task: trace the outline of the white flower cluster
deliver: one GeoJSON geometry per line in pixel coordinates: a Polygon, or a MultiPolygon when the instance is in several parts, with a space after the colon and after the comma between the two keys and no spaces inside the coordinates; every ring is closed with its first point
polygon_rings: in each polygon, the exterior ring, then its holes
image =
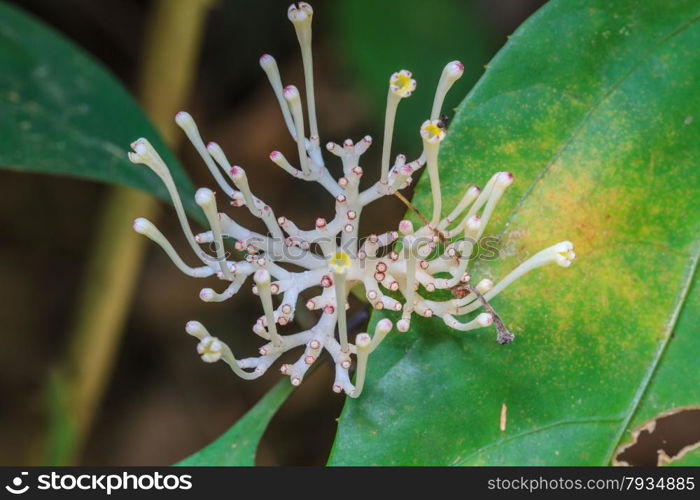
{"type": "Polygon", "coordinates": [[[230,205],[246,208],[266,225],[265,235],[246,229],[218,210],[214,192],[206,188],[198,189],[195,199],[208,220],[210,231],[195,235],[188,224],[183,206],[167,166],[145,138],[132,143],[131,162],[147,165],[162,179],[170,194],[186,238],[203,265],[194,268],[187,265],[153,223],[143,218],[135,220],[134,229],[159,244],[183,273],[196,278],[215,276],[229,283],[221,293],[205,287],[199,297],[206,302],[225,301],[237,293],[251,275],[254,281],[253,293],[260,297],[264,314],[253,326],[253,332],[267,341],[257,357],[238,359],[224,342],[212,336],[200,322],[190,321],[185,331],[199,339],[197,350],[205,362],[225,361],[237,375],[245,379],[259,378],[285,351],[303,346],[305,350],[297,362],[280,367],[296,386],[325,349],[335,361],[336,373],[333,390],[357,398],[363,390],[368,358],[394,326],[387,318],[378,322],[372,336],[362,332],[350,343],[347,318],[348,294],[352,287],[363,284],[366,298],[374,308],[402,312],[395,328],[403,332],[409,329],[412,316],[439,317],[450,327],[463,332],[496,323],[501,344],[513,340],[488,302],[514,280],[533,269],[552,262],[567,267],[574,257],[572,244],[564,241],[544,250],[527,260],[496,284],[485,278],[472,287],[467,265],[504,190],[513,182],[511,173],[496,172],[483,189],[470,186],[454,209],[443,219],[438,162],[439,147],[447,132],[441,111],[445,95],[464,70],[457,60],[446,64],[438,84],[430,117],[419,127],[424,149],[419,158],[408,163],[404,155],[398,155],[390,167],[391,142],[398,103],[412,94],[417,84],[409,71],[402,70],[390,76],[379,181],[362,192],[359,187],[363,171],[359,159],[372,143],[371,137],[326,144],[326,149],[342,161],[342,175],[337,180],[326,167],[317,126],[313,86],[311,48],[312,7],[303,1],[289,7],[288,16],[294,26],[301,48],[305,76],[307,128],[299,90],[293,86],[283,87],[275,59],[267,54],[259,59],[277,98],[287,127],[297,144],[298,166],[293,166],[279,150],[271,153],[270,160],[297,179],[317,182],[336,199],[333,219],[317,218],[313,229],[303,230],[286,217],[276,217],[271,207],[253,194],[243,168],[231,165],[220,147],[215,142],[205,145],[190,114],[181,111],[175,119],[196,148],[230,205]],[[418,229],[408,220],[399,222],[398,230],[368,237],[360,244],[358,237],[359,222],[364,208],[380,197],[392,195],[411,184],[415,173],[425,166],[428,172],[433,202],[432,216],[418,229]],[[302,292],[319,288],[320,292],[305,302],[307,309],[320,312],[317,323],[309,330],[282,336],[277,329],[292,322],[302,292]],[[440,289],[462,290],[447,300],[436,300],[423,296],[440,289]],[[241,259],[233,260],[224,248],[224,238],[233,238],[241,259]],[[355,384],[350,380],[351,356],[356,356],[355,384]],[[481,308],[485,310],[472,319],[460,319],[481,308]],[[214,256],[202,250],[203,243],[213,248],[214,256]],[[289,270],[289,264],[302,268],[301,272],[289,270]]]}

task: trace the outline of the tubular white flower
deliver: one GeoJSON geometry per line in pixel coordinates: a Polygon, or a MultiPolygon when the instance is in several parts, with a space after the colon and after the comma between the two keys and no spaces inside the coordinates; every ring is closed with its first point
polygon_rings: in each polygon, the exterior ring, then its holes
{"type": "Polygon", "coordinates": [[[403,332],[407,331],[410,325],[410,318],[415,306],[416,286],[416,263],[417,241],[415,237],[411,235],[404,236],[403,242],[406,264],[406,273],[405,278],[406,282],[404,294],[405,298],[405,303],[401,320],[397,324],[398,330],[403,332]]]}
{"type": "Polygon", "coordinates": [[[312,35],[311,28],[313,13],[312,7],[307,2],[298,2],[289,6],[288,12],[288,16],[295,29],[301,50],[304,73],[307,98],[307,103],[311,137],[318,141],[319,137],[315,106],[313,74],[313,65],[311,45],[312,35]]]}
{"type": "Polygon", "coordinates": [[[217,258],[220,268],[222,274],[225,279],[232,280],[233,278],[226,261],[226,252],[224,246],[221,228],[214,193],[207,188],[200,188],[195,195],[195,201],[203,210],[212,230],[217,258]]]}
{"type": "Polygon", "coordinates": [[[424,150],[431,188],[433,207],[433,212],[430,226],[437,227],[440,217],[442,205],[442,201],[438,165],[439,144],[444,138],[446,134],[445,130],[438,120],[428,120],[423,123],[420,130],[420,134],[423,140],[423,144],[424,150]]]}
{"type": "Polygon", "coordinates": [[[357,350],[357,365],[355,387],[350,396],[356,398],[360,396],[363,390],[366,375],[368,358],[371,351],[371,340],[368,334],[364,333],[361,333],[356,336],[355,343],[357,350]]]}
{"type": "Polygon", "coordinates": [[[128,153],[128,157],[131,162],[137,164],[143,164],[149,167],[153,172],[157,174],[166,187],[168,191],[174,206],[183,232],[194,253],[198,256],[203,263],[207,264],[202,252],[195,239],[192,231],[187,220],[183,205],[176,187],[169,170],[164,162],[146,138],[140,138],[130,145],[134,151],[128,153]]]}
{"type": "Polygon", "coordinates": [[[283,117],[291,136],[295,139],[296,135],[295,126],[286,100],[283,94],[283,86],[276,61],[272,55],[264,54],[259,60],[261,68],[265,71],[281,110],[283,117]]]}
{"type": "Polygon", "coordinates": [[[220,187],[229,197],[233,198],[236,192],[226,181],[210,156],[201,137],[198,129],[192,117],[189,113],[182,111],[176,114],[175,120],[177,124],[184,132],[197,151],[217,183],[220,187]]]}
{"type": "Polygon", "coordinates": [[[296,140],[301,168],[305,175],[310,175],[311,173],[306,149],[304,133],[304,121],[300,97],[298,90],[295,86],[291,85],[284,88],[283,94],[290,108],[296,131],[296,140]]]}
{"type": "Polygon", "coordinates": [[[493,316],[488,313],[480,313],[477,317],[470,321],[465,323],[462,323],[455,319],[452,315],[448,314],[443,316],[443,320],[447,326],[456,330],[463,331],[467,331],[479,328],[487,327],[493,323],[493,316]]]}
{"type": "Polygon", "coordinates": [[[277,334],[276,322],[274,318],[274,314],[271,289],[271,277],[269,272],[264,269],[260,269],[254,274],[254,279],[263,307],[267,324],[267,328],[274,346],[278,347],[282,347],[282,338],[277,334]]]}
{"type": "Polygon", "coordinates": [[[329,261],[329,265],[333,271],[335,287],[336,306],[336,310],[338,317],[338,325],[341,349],[344,353],[349,351],[346,313],[347,294],[346,287],[346,277],[351,265],[350,257],[342,251],[337,251],[329,261]]]}
{"type": "Polygon", "coordinates": [[[385,318],[377,322],[375,329],[374,334],[371,341],[370,350],[370,354],[375,350],[384,339],[388,333],[392,330],[393,326],[391,321],[385,318]]]}
{"type": "Polygon", "coordinates": [[[381,165],[381,170],[380,181],[383,185],[388,183],[388,170],[394,126],[398,105],[401,99],[409,97],[416,88],[416,81],[410,77],[413,75],[407,70],[402,70],[393,74],[390,79],[385,116],[383,147],[381,165]]]}
{"type": "Polygon", "coordinates": [[[201,340],[197,347],[197,351],[205,362],[214,362],[222,358],[240,378],[251,380],[259,377],[259,374],[245,372],[240,366],[229,347],[224,343],[215,337],[212,337],[207,330],[200,322],[194,321],[189,321],[186,326],[187,333],[201,340]]]}
{"type": "Polygon", "coordinates": [[[436,120],[440,117],[442,105],[446,95],[454,83],[463,75],[464,67],[462,63],[458,61],[452,61],[445,66],[441,75],[436,91],[430,117],[431,120],[436,120]]]}
{"type": "Polygon", "coordinates": [[[155,226],[151,222],[144,218],[136,218],[133,225],[135,231],[146,236],[150,239],[158,244],[166,253],[176,266],[185,274],[193,277],[202,278],[211,276],[216,273],[208,266],[193,268],[187,265],[177,253],[169,242],[155,226]]]}
{"type": "MultiPolygon", "coordinates": [[[[485,299],[489,300],[496,296],[509,285],[516,280],[531,271],[538,268],[551,263],[555,263],[562,267],[569,267],[574,259],[575,255],[572,242],[565,241],[556,244],[539,252],[518,266],[496,285],[484,293],[485,299]]],[[[464,308],[462,314],[468,313],[478,308],[480,304],[476,301],[464,308]]]]}
{"type": "Polygon", "coordinates": [[[310,134],[307,139],[300,93],[295,86],[283,87],[275,59],[266,54],[259,61],[271,84],[289,131],[297,143],[299,169],[292,165],[279,150],[269,154],[270,160],[295,178],[319,183],[334,199],[334,215],[320,214],[311,228],[300,228],[286,216],[276,217],[271,207],[254,195],[243,167],[231,165],[221,147],[212,141],[205,146],[192,117],[183,111],[175,117],[234,208],[245,205],[250,213],[264,223],[266,231],[252,231],[218,210],[214,192],[204,187],[197,191],[195,200],[205,213],[209,228],[195,237],[186,219],[184,209],[168,167],[145,138],[133,142],[129,160],[147,165],[164,183],[172,199],[181,227],[192,249],[205,266],[189,267],[159,230],[146,219],[135,219],[134,229],[157,243],[184,274],[200,278],[215,275],[228,283],[223,292],[203,287],[198,294],[205,303],[231,299],[253,275],[253,293],[259,295],[264,313],[252,326],[253,333],[265,340],[257,356],[238,360],[224,342],[210,334],[199,321],[188,322],[185,330],[199,340],[197,351],[205,362],[225,361],[237,376],[249,380],[261,377],[284,352],[303,345],[303,352],[295,363],[282,365],[280,369],[297,386],[325,350],[335,365],[334,391],[359,398],[367,379],[368,359],[394,327],[389,319],[378,320],[371,338],[365,331],[349,341],[348,295],[354,285],[362,284],[371,307],[399,315],[396,330],[408,332],[413,314],[442,321],[454,330],[467,331],[494,325],[499,343],[506,344],[514,339],[488,301],[522,275],[551,262],[567,268],[575,257],[572,244],[566,241],[539,252],[513,270],[497,284],[487,278],[469,275],[470,259],[480,257],[473,251],[513,176],[509,172],[496,172],[482,189],[470,185],[446,218],[441,218],[442,202],[438,156],[440,144],[448,133],[445,118],[440,115],[446,93],[464,70],[457,60],[447,64],[438,83],[429,119],[419,128],[424,152],[410,163],[399,153],[390,169],[389,162],[398,103],[414,91],[417,85],[410,72],[401,70],[390,77],[380,166],[374,170],[360,160],[372,143],[371,137],[328,143],[325,148],[342,162],[342,177],[334,177],[325,166],[318,135],[313,87],[313,69],[311,55],[312,8],[302,1],[287,10],[301,47],[306,87],[306,101],[310,134]],[[358,233],[364,207],[383,196],[390,196],[409,185],[425,165],[428,171],[433,205],[430,221],[425,224],[402,220],[395,229],[369,236],[360,246],[358,233]],[[298,333],[282,334],[282,329],[290,328],[298,311],[317,317],[317,324],[298,333]],[[238,255],[235,262],[227,260],[223,238],[231,237],[238,255]],[[368,173],[379,177],[374,184],[360,193],[360,178],[368,173]],[[202,251],[199,244],[215,244],[215,258],[202,251]],[[449,289],[454,297],[437,300],[432,293],[449,289]],[[296,307],[303,296],[309,312],[296,307]],[[355,355],[355,385],[351,382],[353,359],[355,355]],[[273,294],[281,297],[276,310],[273,304],[273,294]]]}
{"type": "Polygon", "coordinates": [[[440,225],[440,229],[444,229],[459,217],[465,209],[477,199],[481,191],[477,186],[471,185],[465,192],[459,203],[440,225]]]}
{"type": "Polygon", "coordinates": [[[297,178],[302,178],[304,174],[299,170],[293,167],[284,156],[281,152],[277,151],[272,151],[269,156],[273,162],[291,175],[297,178]]]}

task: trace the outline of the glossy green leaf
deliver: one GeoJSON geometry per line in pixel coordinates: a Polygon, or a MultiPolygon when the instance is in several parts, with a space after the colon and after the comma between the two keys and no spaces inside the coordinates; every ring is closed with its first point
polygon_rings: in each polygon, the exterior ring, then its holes
{"type": "Polygon", "coordinates": [[[293,390],[293,387],[286,378],[281,380],[250,410],[230,428],[215,441],[177,464],[183,466],[251,466],[255,464],[256,451],[260,440],[271,419],[293,390]]]}
{"type": "MultiPolygon", "coordinates": [[[[510,170],[516,178],[497,209],[489,231],[501,235],[500,256],[495,262],[478,262],[472,276],[499,278],[535,251],[567,238],[576,243],[578,256],[572,268],[545,267],[518,281],[492,302],[517,337],[513,345],[499,346],[491,329],[465,333],[451,331],[438,320],[415,321],[410,332],[391,336],[371,358],[368,381],[362,397],[345,404],[330,464],[522,464],[577,465],[610,463],[615,449],[654,387],[667,391],[654,377],[663,368],[673,371],[683,358],[666,358],[678,337],[670,336],[694,275],[700,244],[700,207],[696,200],[700,182],[700,22],[700,4],[697,0],[592,2],[581,0],[552,0],[517,30],[459,109],[441,153],[441,174],[448,207],[471,182],[484,183],[494,171],[510,170]],[[507,407],[506,430],[499,430],[503,404],[507,407]]],[[[422,209],[430,208],[427,180],[422,181],[415,200],[422,209]]],[[[694,399],[687,385],[674,390],[694,399]]]]}
{"type": "Polygon", "coordinates": [[[34,17],[0,2],[0,167],[14,170],[66,175],[139,188],[164,199],[169,198],[162,182],[145,166],[132,164],[127,157],[130,143],[140,136],[148,138],[169,166],[185,203],[193,214],[201,213],[193,200],[193,188],[180,164],[166,146],[134,100],[113,76],[96,61],[72,43],[34,17]]]}

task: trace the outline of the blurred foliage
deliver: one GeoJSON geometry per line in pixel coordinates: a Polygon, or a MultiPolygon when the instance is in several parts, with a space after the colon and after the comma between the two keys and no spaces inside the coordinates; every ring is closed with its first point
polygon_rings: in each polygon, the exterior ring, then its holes
{"type": "Polygon", "coordinates": [[[393,2],[379,2],[371,0],[343,0],[334,4],[333,15],[336,51],[343,54],[343,60],[348,66],[340,69],[360,89],[375,111],[371,117],[376,120],[376,130],[382,130],[389,78],[393,73],[402,69],[410,70],[417,82],[417,88],[410,98],[403,101],[399,107],[395,133],[395,150],[406,151],[408,158],[420,154],[418,129],[430,113],[435,88],[445,64],[452,60],[461,60],[465,66],[464,75],[454,86],[445,101],[443,112],[451,117],[454,109],[483,72],[484,66],[494,51],[495,45],[489,34],[494,30],[484,22],[475,3],[456,0],[444,0],[432,5],[420,0],[406,0],[399,5],[393,2]]]}
{"type": "Polygon", "coordinates": [[[194,215],[200,213],[193,200],[194,190],[179,162],[166,146],[139,106],[118,81],[99,63],[74,44],[32,16],[6,4],[0,3],[0,89],[0,166],[16,170],[66,175],[135,187],[167,200],[168,195],[161,181],[147,167],[132,164],[127,157],[128,145],[137,137],[147,137],[168,164],[185,204],[194,215]]]}

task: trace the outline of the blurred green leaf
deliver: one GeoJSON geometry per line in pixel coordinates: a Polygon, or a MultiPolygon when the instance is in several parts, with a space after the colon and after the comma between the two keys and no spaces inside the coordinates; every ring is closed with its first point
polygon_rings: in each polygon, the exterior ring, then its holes
{"type": "Polygon", "coordinates": [[[250,410],[229,429],[211,444],[177,464],[183,466],[251,466],[255,464],[256,451],[260,440],[271,419],[293,390],[293,387],[286,378],[281,380],[250,410]]]}
{"type": "MultiPolygon", "coordinates": [[[[451,206],[470,181],[484,183],[494,171],[510,170],[516,181],[503,198],[489,227],[502,238],[500,257],[495,262],[478,262],[472,278],[499,277],[538,250],[566,238],[576,243],[579,257],[569,270],[550,266],[523,278],[492,302],[517,337],[513,345],[499,346],[491,329],[460,335],[434,319],[414,320],[411,332],[391,335],[371,359],[365,393],[357,400],[347,400],[329,464],[524,464],[571,465],[608,464],[631,422],[656,410],[651,401],[664,392],[659,408],[676,399],[698,404],[697,381],[698,336],[697,303],[689,302],[673,338],[672,331],[693,279],[700,250],[700,208],[696,199],[700,187],[699,88],[700,4],[697,0],[592,2],[583,0],[553,0],[518,29],[458,110],[441,153],[441,173],[446,205],[451,206]],[[690,382],[674,386],[662,373],[687,369],[693,371],[690,382]],[[507,406],[507,427],[500,431],[500,417],[503,404],[507,406]],[[688,352],[673,354],[675,344],[688,352]]],[[[430,208],[428,181],[422,181],[414,201],[423,209],[430,208]]]]}
{"type": "Polygon", "coordinates": [[[465,71],[461,80],[456,83],[445,101],[444,111],[451,115],[453,109],[483,72],[483,66],[494,52],[486,27],[477,12],[474,3],[455,0],[442,0],[433,8],[421,0],[405,0],[399,5],[393,2],[379,2],[371,0],[343,0],[333,3],[337,49],[350,66],[346,71],[356,82],[376,112],[371,113],[379,130],[383,126],[384,114],[389,78],[395,72],[405,68],[412,71],[418,85],[412,96],[401,104],[396,125],[396,149],[410,148],[417,149],[420,143],[418,133],[419,126],[429,115],[436,86],[442,70],[447,62],[457,59],[464,63],[465,71]]]}
{"type": "Polygon", "coordinates": [[[81,49],[32,16],[0,2],[0,123],[0,167],[20,171],[59,174],[138,188],[167,200],[167,192],[159,179],[145,166],[132,164],[127,157],[130,143],[139,137],[148,138],[169,166],[184,202],[190,212],[199,216],[201,212],[193,200],[194,190],[184,170],[134,100],[111,74],[81,49]]]}

